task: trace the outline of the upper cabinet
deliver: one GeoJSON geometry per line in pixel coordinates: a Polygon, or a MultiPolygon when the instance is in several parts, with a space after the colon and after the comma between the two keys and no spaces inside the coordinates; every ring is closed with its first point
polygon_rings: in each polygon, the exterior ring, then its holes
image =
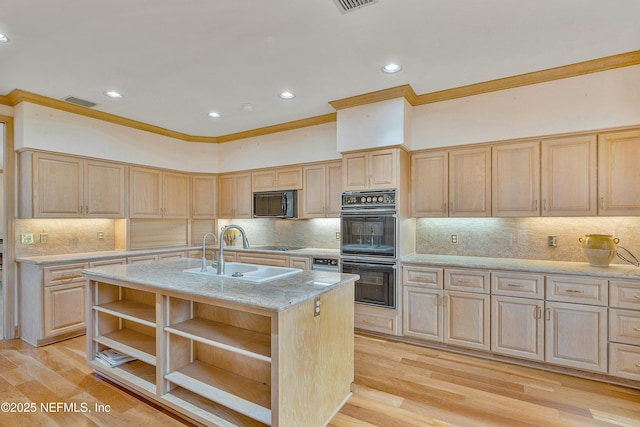
{"type": "Polygon", "coordinates": [[[189,214],[189,175],[181,173],[141,167],[130,167],[130,195],[129,214],[130,218],[187,218],[189,214]]]}
{"type": "Polygon", "coordinates": [[[500,145],[492,147],[492,162],[491,166],[492,176],[492,216],[516,217],[523,216],[539,216],[540,194],[540,142],[521,143],[500,145]]]}
{"type": "Polygon", "coordinates": [[[72,218],[85,217],[119,218],[125,216],[126,184],[126,166],[115,163],[55,154],[25,151],[20,154],[20,168],[19,215],[23,218],[59,218],[68,217],[72,218]]]}
{"type": "Polygon", "coordinates": [[[597,170],[596,135],[590,135],[581,136],[541,141],[541,216],[584,216],[597,214],[597,170]]]}
{"type": "Polygon", "coordinates": [[[302,166],[295,166],[293,167],[282,167],[265,170],[256,171],[252,173],[252,191],[256,192],[263,191],[290,190],[293,189],[301,189],[303,185],[302,172],[302,166]]]}
{"type": "MultiPolygon", "coordinates": [[[[486,217],[491,216],[491,147],[486,147],[454,150],[449,151],[449,217],[486,217]]],[[[423,185],[429,186],[429,182],[423,185]]]]}
{"type": "Polygon", "coordinates": [[[387,149],[371,151],[350,153],[344,154],[342,162],[343,168],[343,190],[348,191],[386,189],[397,188],[400,186],[401,164],[401,149],[396,148],[392,149],[387,149]]]}
{"type": "Polygon", "coordinates": [[[633,130],[598,135],[598,192],[599,196],[598,211],[599,215],[640,215],[640,209],[640,159],[640,130],[633,130]]]}
{"type": "Polygon", "coordinates": [[[321,164],[307,165],[303,167],[303,186],[304,190],[302,193],[302,218],[323,218],[332,217],[336,218],[340,216],[342,184],[342,161],[321,164]]]}
{"type": "Polygon", "coordinates": [[[411,162],[411,215],[415,217],[444,217],[448,216],[448,202],[449,192],[448,188],[449,182],[448,176],[449,166],[449,155],[448,151],[437,151],[433,152],[423,152],[412,155],[411,162]]]}
{"type": "Polygon", "coordinates": [[[191,178],[191,218],[196,219],[215,219],[217,214],[216,210],[217,206],[217,175],[193,175],[191,178]]]}
{"type": "Polygon", "coordinates": [[[218,176],[218,208],[219,218],[252,218],[252,177],[250,172],[245,173],[228,174],[218,176]]]}

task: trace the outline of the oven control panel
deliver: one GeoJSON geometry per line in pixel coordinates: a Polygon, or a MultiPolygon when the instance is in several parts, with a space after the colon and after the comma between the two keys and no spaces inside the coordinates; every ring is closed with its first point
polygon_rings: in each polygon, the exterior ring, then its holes
{"type": "Polygon", "coordinates": [[[380,190],[378,191],[346,192],[342,193],[342,208],[345,209],[362,208],[362,207],[366,208],[395,207],[396,201],[396,190],[380,190]]]}

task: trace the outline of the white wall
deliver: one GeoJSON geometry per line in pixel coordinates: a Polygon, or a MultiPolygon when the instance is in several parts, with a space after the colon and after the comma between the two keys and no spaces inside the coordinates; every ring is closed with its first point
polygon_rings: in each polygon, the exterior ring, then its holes
{"type": "Polygon", "coordinates": [[[414,150],[481,142],[488,142],[523,137],[548,135],[568,132],[599,129],[640,124],[640,65],[636,65],[582,76],[425,105],[414,108],[413,113],[412,145],[414,150]]]}

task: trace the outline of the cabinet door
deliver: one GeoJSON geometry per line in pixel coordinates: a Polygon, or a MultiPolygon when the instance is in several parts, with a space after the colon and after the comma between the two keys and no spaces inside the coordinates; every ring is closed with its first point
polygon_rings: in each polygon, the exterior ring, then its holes
{"type": "Polygon", "coordinates": [[[82,217],[84,212],[83,193],[83,161],[77,158],[40,153],[35,153],[34,158],[34,175],[33,180],[34,190],[33,213],[34,217],[82,217]]]}
{"type": "Polygon", "coordinates": [[[168,172],[163,173],[163,204],[162,211],[163,217],[170,218],[187,218],[189,215],[189,176],[186,174],[168,172]]]}
{"type": "Polygon", "coordinates": [[[235,177],[232,175],[223,175],[218,177],[218,209],[219,217],[224,218],[231,218],[234,216],[235,208],[235,177]]]}
{"type": "Polygon", "coordinates": [[[397,187],[398,185],[395,178],[398,161],[398,151],[395,149],[390,149],[388,150],[380,150],[369,153],[369,162],[368,167],[369,183],[368,188],[373,189],[388,189],[397,187]]]}
{"type": "Polygon", "coordinates": [[[442,291],[432,290],[410,286],[403,286],[403,335],[405,336],[440,342],[443,340],[443,326],[442,291]]]}
{"type": "Polygon", "coordinates": [[[129,216],[132,218],[160,218],[162,213],[163,198],[162,189],[162,172],[158,170],[134,167],[130,167],[130,187],[129,216]]]}
{"type": "Polygon", "coordinates": [[[640,131],[628,131],[608,134],[598,135],[598,190],[600,199],[598,210],[599,215],[640,215],[640,209],[640,166],[640,131]]]}
{"type": "Polygon", "coordinates": [[[311,262],[309,257],[303,256],[290,256],[289,259],[289,267],[294,268],[298,268],[304,270],[310,270],[311,262]]]}
{"type": "Polygon", "coordinates": [[[252,218],[253,213],[252,210],[252,201],[251,178],[250,172],[245,174],[240,174],[236,176],[236,183],[235,187],[236,191],[235,200],[235,218],[252,218]]]}
{"type": "Polygon", "coordinates": [[[86,304],[85,306],[85,282],[53,286],[44,287],[44,338],[78,330],[85,329],[86,304]]]}
{"type": "Polygon", "coordinates": [[[490,295],[468,293],[464,292],[456,292],[444,291],[444,343],[469,348],[487,351],[490,350],[490,295]]]}
{"type": "Polygon", "coordinates": [[[191,199],[191,215],[193,219],[216,219],[216,213],[217,177],[212,175],[196,175],[192,177],[192,184],[191,188],[192,192],[191,199]]]}
{"type": "Polygon", "coordinates": [[[491,152],[490,147],[472,149],[454,150],[449,152],[449,215],[453,217],[486,217],[491,216],[491,152]]]}
{"type": "Polygon", "coordinates": [[[448,172],[448,151],[441,151],[439,152],[420,153],[412,156],[411,161],[411,204],[412,216],[417,217],[444,217],[448,216],[448,187],[449,183],[448,172]]]}
{"type": "Polygon", "coordinates": [[[269,170],[252,172],[252,191],[271,191],[276,189],[276,173],[274,169],[269,170]]]}
{"type": "Polygon", "coordinates": [[[298,189],[302,188],[302,167],[298,166],[292,167],[280,168],[276,169],[276,185],[277,189],[281,190],[285,190],[298,189]]]}
{"type": "Polygon", "coordinates": [[[544,361],[544,336],[543,301],[531,299],[500,296],[491,296],[491,352],[527,359],[540,361],[544,361]]]}
{"type": "Polygon", "coordinates": [[[545,319],[545,361],[551,363],[589,371],[602,372],[607,372],[607,308],[594,306],[546,301],[545,319]]]}
{"type": "Polygon", "coordinates": [[[339,218],[341,210],[342,179],[342,161],[337,162],[332,162],[326,165],[326,207],[325,212],[327,217],[339,218]]]}
{"type": "Polygon", "coordinates": [[[315,165],[305,166],[303,170],[304,187],[302,203],[302,214],[303,218],[320,218],[325,217],[326,202],[326,166],[322,165],[315,165]]]}
{"type": "Polygon", "coordinates": [[[540,150],[538,142],[527,142],[527,143],[499,145],[492,148],[492,210],[493,216],[511,217],[532,216],[539,216],[540,184],[540,150]]]}
{"type": "Polygon", "coordinates": [[[343,183],[345,191],[362,190],[368,188],[368,157],[367,153],[351,153],[343,155],[343,183]]]}
{"type": "Polygon", "coordinates": [[[84,192],[85,216],[96,217],[110,217],[117,218],[125,216],[125,199],[126,189],[125,166],[120,164],[90,160],[86,160],[84,174],[85,179],[84,192]]]}
{"type": "Polygon", "coordinates": [[[541,145],[541,184],[542,216],[589,216],[597,214],[597,200],[596,169],[597,165],[596,140],[595,134],[585,136],[543,141],[541,145]]]}

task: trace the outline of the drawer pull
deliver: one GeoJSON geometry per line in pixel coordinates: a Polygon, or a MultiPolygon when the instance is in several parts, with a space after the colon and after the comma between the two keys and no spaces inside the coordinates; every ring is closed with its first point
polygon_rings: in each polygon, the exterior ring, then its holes
{"type": "Polygon", "coordinates": [[[75,275],[71,274],[67,275],[68,274],[63,274],[61,277],[54,279],[51,280],[51,282],[62,282],[69,281],[80,278],[81,278],[85,277],[81,275],[75,275]]]}
{"type": "Polygon", "coordinates": [[[584,291],[582,290],[568,289],[564,291],[567,293],[580,294],[584,294],[584,291]]]}
{"type": "Polygon", "coordinates": [[[639,368],[640,368],[640,362],[636,363],[635,362],[635,366],[639,368]]]}
{"type": "Polygon", "coordinates": [[[633,328],[635,332],[636,331],[640,332],[640,327],[635,327],[633,328]]]}
{"type": "Polygon", "coordinates": [[[523,288],[526,286],[519,284],[515,284],[510,283],[506,284],[506,286],[516,288],[523,288]]]}
{"type": "Polygon", "coordinates": [[[471,282],[470,280],[464,279],[459,279],[454,282],[457,284],[470,284],[471,282]]]}
{"type": "Polygon", "coordinates": [[[635,299],[640,299],[640,294],[637,294],[633,296],[635,299]]]}

